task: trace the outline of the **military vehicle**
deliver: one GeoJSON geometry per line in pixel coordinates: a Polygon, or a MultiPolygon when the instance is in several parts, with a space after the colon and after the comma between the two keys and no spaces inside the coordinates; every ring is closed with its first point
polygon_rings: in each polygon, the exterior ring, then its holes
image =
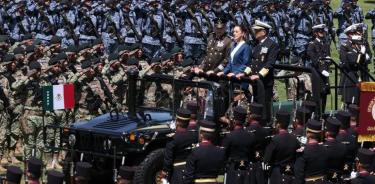
{"type": "MultiPolygon", "coordinates": [[[[175,79],[171,76],[156,74],[139,77],[138,71],[132,70],[128,72],[126,97],[128,112],[118,112],[115,110],[92,119],[88,121],[76,122],[68,127],[60,127],[61,139],[61,143],[57,146],[53,146],[53,149],[58,149],[65,150],[67,154],[64,164],[64,172],[68,180],[73,174],[75,162],[82,161],[93,163],[94,169],[94,181],[98,183],[111,183],[116,180],[117,168],[122,165],[133,166],[135,171],[134,183],[145,184],[161,183],[158,174],[161,171],[163,163],[163,154],[166,143],[172,138],[175,129],[174,120],[175,112],[179,107],[183,106],[185,101],[195,100],[200,108],[196,119],[207,119],[215,121],[225,114],[231,98],[227,88],[234,83],[250,82],[254,85],[263,86],[262,82],[259,80],[253,82],[248,80],[240,81],[234,77],[232,78],[219,79],[212,76],[203,76],[210,80],[198,81],[175,79]]],[[[257,101],[261,103],[264,99],[264,92],[262,87],[258,87],[258,94],[257,101]]]]}

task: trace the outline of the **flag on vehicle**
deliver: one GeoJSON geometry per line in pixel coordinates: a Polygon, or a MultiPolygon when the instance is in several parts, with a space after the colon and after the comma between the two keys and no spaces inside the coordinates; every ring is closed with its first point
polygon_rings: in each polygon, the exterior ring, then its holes
{"type": "Polygon", "coordinates": [[[43,106],[45,111],[49,111],[63,109],[70,109],[74,108],[75,103],[74,90],[74,85],[72,84],[64,84],[62,85],[44,86],[43,89],[43,106]]]}

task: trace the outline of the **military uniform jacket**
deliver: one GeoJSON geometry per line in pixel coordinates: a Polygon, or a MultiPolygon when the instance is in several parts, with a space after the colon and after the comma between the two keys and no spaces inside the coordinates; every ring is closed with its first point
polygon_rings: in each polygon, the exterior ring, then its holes
{"type": "Polygon", "coordinates": [[[264,86],[273,86],[274,80],[272,64],[274,64],[277,58],[279,50],[278,45],[273,41],[269,38],[267,38],[261,42],[253,48],[252,57],[252,62],[250,67],[251,71],[249,72],[248,73],[245,69],[245,73],[253,75],[254,74],[255,74],[259,75],[264,84],[264,86]]]}
{"type": "Polygon", "coordinates": [[[313,176],[323,176],[326,174],[326,170],[328,166],[327,163],[327,152],[326,148],[322,145],[321,145],[317,143],[313,144],[307,144],[303,151],[302,155],[297,158],[294,168],[295,178],[294,184],[301,184],[305,182],[305,178],[313,176]]]}
{"type": "Polygon", "coordinates": [[[267,163],[271,164],[276,167],[280,166],[284,166],[287,164],[293,164],[295,160],[296,156],[296,151],[300,146],[299,142],[295,136],[286,132],[285,133],[281,133],[273,137],[271,142],[267,147],[265,151],[264,158],[264,162],[267,163]]]}
{"type": "Polygon", "coordinates": [[[307,51],[307,55],[308,55],[313,64],[313,66],[317,68],[319,61],[319,59],[324,58],[328,56],[330,56],[330,45],[326,43],[322,40],[320,40],[316,38],[316,39],[309,43],[307,51]]]}
{"type": "Polygon", "coordinates": [[[327,149],[328,163],[328,171],[331,172],[339,172],[343,170],[345,162],[346,150],[346,149],[345,145],[333,139],[334,140],[327,140],[324,144],[324,145],[327,149]]]}
{"type": "MultiPolygon", "coordinates": [[[[369,50],[368,46],[364,46],[366,47],[366,52],[362,53],[359,48],[352,44],[352,42],[348,41],[347,43],[342,45],[340,48],[340,60],[343,66],[343,68],[348,74],[351,79],[355,82],[359,81],[359,80],[361,76],[359,72],[360,71],[360,67],[366,67],[369,61],[365,58],[371,58],[371,53],[368,52],[369,50]]],[[[347,86],[347,87],[343,89],[343,94],[344,102],[347,103],[352,103],[352,99],[354,96],[355,100],[354,103],[358,103],[358,98],[359,92],[357,88],[352,86],[356,85],[356,83],[354,83],[350,80],[344,75],[342,80],[343,84],[343,86],[347,86]]]]}
{"type": "Polygon", "coordinates": [[[226,150],[226,155],[228,159],[229,157],[229,161],[239,161],[243,160],[245,161],[249,161],[252,156],[253,156],[255,152],[255,147],[254,149],[256,142],[255,136],[254,134],[247,131],[242,128],[237,129],[235,128],[231,133],[227,135],[223,141],[223,146],[226,150]]]}
{"type": "Polygon", "coordinates": [[[356,139],[355,135],[351,134],[348,133],[348,132],[341,130],[337,136],[336,139],[337,141],[343,143],[345,146],[346,144],[346,151],[347,151],[345,155],[346,157],[346,161],[351,163],[353,162],[357,151],[358,145],[356,141],[356,139]]]}
{"type": "Polygon", "coordinates": [[[194,149],[187,159],[186,171],[184,177],[184,184],[189,184],[193,183],[194,179],[205,178],[217,178],[221,169],[224,165],[225,159],[225,152],[222,148],[215,146],[210,143],[200,143],[198,147],[194,149]]]}
{"type": "Polygon", "coordinates": [[[168,172],[172,172],[173,164],[176,163],[185,161],[189,154],[190,154],[192,145],[198,142],[198,136],[196,132],[184,130],[185,131],[178,131],[174,136],[173,140],[167,143],[165,151],[163,170],[168,172]]]}
{"type": "Polygon", "coordinates": [[[214,34],[211,34],[211,35],[208,40],[207,49],[207,53],[205,58],[201,65],[201,68],[205,71],[213,70],[216,71],[222,71],[227,62],[227,57],[230,51],[232,42],[230,38],[226,36],[224,36],[221,38],[216,38],[214,34]]]}

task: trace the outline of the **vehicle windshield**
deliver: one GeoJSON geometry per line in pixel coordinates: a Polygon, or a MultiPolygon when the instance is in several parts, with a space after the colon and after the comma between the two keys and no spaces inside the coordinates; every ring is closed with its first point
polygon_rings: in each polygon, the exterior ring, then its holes
{"type": "Polygon", "coordinates": [[[181,80],[169,79],[165,79],[161,80],[157,78],[149,78],[139,80],[137,84],[138,93],[137,102],[139,108],[154,109],[158,109],[170,111],[171,113],[175,112],[178,108],[182,107],[186,107],[188,102],[192,102],[197,103],[198,109],[197,119],[211,119],[214,115],[213,103],[214,99],[214,93],[212,87],[210,83],[204,82],[196,82],[181,80]]]}

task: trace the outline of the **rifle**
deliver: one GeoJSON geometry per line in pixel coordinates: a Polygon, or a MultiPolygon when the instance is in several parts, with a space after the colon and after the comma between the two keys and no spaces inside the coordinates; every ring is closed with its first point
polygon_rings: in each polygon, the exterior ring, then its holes
{"type": "Polygon", "coordinates": [[[101,76],[97,76],[97,78],[103,91],[105,96],[106,96],[107,100],[105,101],[109,102],[112,107],[116,109],[117,112],[117,110],[116,103],[114,101],[111,93],[108,87],[105,83],[102,77],[101,76]]]}
{"type": "Polygon", "coordinates": [[[81,11],[80,12],[84,19],[88,20],[89,24],[93,27],[94,31],[96,37],[99,38],[100,36],[97,29],[91,19],[87,14],[87,12],[86,14],[83,10],[81,11]]]}
{"type": "Polygon", "coordinates": [[[75,33],[74,30],[74,26],[68,19],[64,13],[65,12],[60,12],[60,16],[61,16],[64,22],[65,25],[66,23],[68,30],[69,34],[71,35],[76,45],[80,44],[79,43],[79,39],[75,33]]]}
{"type": "Polygon", "coordinates": [[[198,30],[198,32],[204,40],[205,42],[207,38],[204,35],[204,33],[202,27],[201,27],[197,18],[192,11],[190,7],[189,9],[187,9],[188,14],[189,14],[192,19],[192,22],[194,25],[198,30]]]}
{"type": "Polygon", "coordinates": [[[36,9],[39,14],[40,14],[42,21],[46,21],[48,23],[48,27],[49,25],[52,29],[52,30],[54,34],[56,30],[54,24],[51,23],[47,15],[46,16],[42,8],[38,6],[36,6],[36,9]]]}
{"type": "Polygon", "coordinates": [[[166,10],[161,11],[163,12],[163,14],[167,21],[169,21],[172,27],[172,30],[178,44],[181,45],[183,44],[183,40],[181,38],[178,34],[176,27],[177,26],[173,23],[172,19],[171,19],[166,11],[166,10]]]}
{"type": "Polygon", "coordinates": [[[125,24],[129,25],[131,29],[134,33],[139,43],[140,42],[142,41],[142,36],[140,35],[135,27],[135,26],[130,19],[129,16],[124,14],[123,16],[125,21],[125,24]]]}
{"type": "Polygon", "coordinates": [[[157,21],[153,18],[153,13],[151,12],[147,14],[147,16],[150,20],[151,22],[152,28],[156,29],[152,31],[152,33],[156,34],[156,38],[157,36],[161,44],[164,48],[167,48],[165,42],[163,38],[162,32],[163,31],[159,29],[157,21]]]}
{"type": "Polygon", "coordinates": [[[208,33],[214,32],[213,31],[213,27],[210,20],[207,16],[206,12],[202,9],[200,9],[200,13],[201,13],[203,18],[207,21],[208,25],[208,33]]]}
{"type": "Polygon", "coordinates": [[[105,19],[107,19],[110,24],[114,27],[114,33],[119,43],[122,44],[124,41],[121,37],[117,30],[115,22],[114,22],[108,13],[106,13],[105,15],[104,13],[105,19]]]}

